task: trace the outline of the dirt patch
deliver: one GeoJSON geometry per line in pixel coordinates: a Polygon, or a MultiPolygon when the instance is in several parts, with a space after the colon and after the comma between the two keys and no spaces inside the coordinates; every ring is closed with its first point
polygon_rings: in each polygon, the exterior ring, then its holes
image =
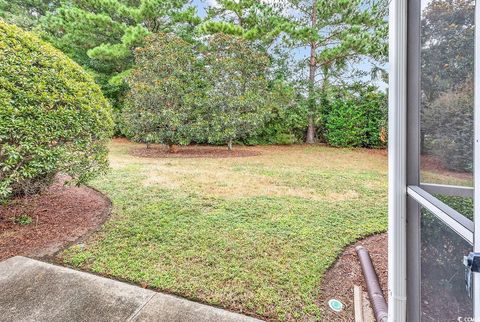
{"type": "Polygon", "coordinates": [[[147,149],[146,147],[140,148],[133,148],[130,152],[133,156],[149,158],[220,158],[243,157],[248,157],[260,155],[260,151],[251,148],[241,147],[236,147],[230,152],[226,147],[210,146],[205,146],[191,145],[193,146],[178,147],[175,153],[171,153],[167,147],[159,146],[151,147],[147,149]]]}
{"type": "Polygon", "coordinates": [[[346,249],[334,265],[324,276],[319,300],[319,304],[323,312],[322,317],[324,321],[354,321],[353,286],[357,285],[361,286],[365,292],[366,288],[359,261],[355,251],[356,246],[361,245],[365,247],[369,252],[378,276],[385,296],[387,288],[387,234],[380,234],[369,237],[354,244],[346,248],[346,249]],[[328,306],[328,300],[333,298],[338,299],[345,305],[345,309],[339,313],[332,311],[328,306]]]}
{"type": "Polygon", "coordinates": [[[111,202],[103,194],[89,187],[73,187],[64,185],[67,178],[63,176],[58,176],[54,184],[42,194],[15,199],[8,206],[0,206],[0,260],[15,256],[43,257],[53,255],[60,250],[86,237],[104,223],[111,211],[111,202]]]}

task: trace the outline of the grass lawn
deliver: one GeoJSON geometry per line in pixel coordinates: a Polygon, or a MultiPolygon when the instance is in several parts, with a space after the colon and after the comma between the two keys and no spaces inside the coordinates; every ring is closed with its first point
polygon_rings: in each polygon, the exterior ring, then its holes
{"type": "Polygon", "coordinates": [[[92,185],[107,194],[113,200],[114,212],[101,231],[89,239],[84,245],[72,247],[63,254],[66,263],[88,270],[132,282],[206,303],[274,320],[289,321],[312,321],[321,319],[322,314],[318,301],[319,289],[324,273],[334,262],[345,246],[362,237],[387,230],[387,160],[385,151],[338,149],[321,146],[254,147],[263,153],[253,157],[217,159],[198,158],[194,159],[149,159],[130,156],[128,151],[137,145],[121,141],[113,141],[110,147],[111,173],[94,181],[92,185]]]}

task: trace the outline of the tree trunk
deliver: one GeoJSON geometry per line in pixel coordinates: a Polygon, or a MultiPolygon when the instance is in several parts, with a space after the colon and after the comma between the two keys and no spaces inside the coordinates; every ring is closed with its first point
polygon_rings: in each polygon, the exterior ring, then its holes
{"type": "Polygon", "coordinates": [[[308,118],[308,126],[306,139],[306,143],[309,144],[314,144],[316,139],[316,130],[314,122],[314,118],[313,115],[309,115],[308,118]]]}
{"type": "Polygon", "coordinates": [[[228,144],[228,150],[231,151],[232,151],[233,147],[233,140],[231,139],[229,139],[228,144]]]}
{"type": "Polygon", "coordinates": [[[178,151],[177,146],[174,144],[170,144],[168,145],[169,149],[169,153],[177,153],[178,151]]]}
{"type": "MultiPolygon", "coordinates": [[[[315,91],[315,81],[317,69],[316,54],[317,48],[317,44],[316,39],[313,39],[310,44],[310,59],[309,68],[308,91],[308,106],[309,110],[308,121],[308,127],[306,141],[307,144],[311,144],[315,143],[315,133],[314,112],[316,108],[315,91]]],[[[312,28],[315,28],[317,21],[317,0],[314,0],[312,5],[311,22],[312,28]]]]}

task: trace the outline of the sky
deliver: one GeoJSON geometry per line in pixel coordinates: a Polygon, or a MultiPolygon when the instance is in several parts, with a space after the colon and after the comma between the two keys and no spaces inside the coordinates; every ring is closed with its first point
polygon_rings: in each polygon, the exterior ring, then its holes
{"type": "Polygon", "coordinates": [[[198,12],[201,17],[205,17],[206,14],[205,7],[207,7],[215,4],[217,2],[214,0],[193,0],[193,4],[198,7],[198,12]]]}

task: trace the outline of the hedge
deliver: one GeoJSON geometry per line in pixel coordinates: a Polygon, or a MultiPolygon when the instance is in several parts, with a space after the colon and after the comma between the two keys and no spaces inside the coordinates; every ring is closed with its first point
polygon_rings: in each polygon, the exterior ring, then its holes
{"type": "Polygon", "coordinates": [[[322,111],[322,125],[326,142],[331,146],[340,147],[354,147],[377,148],[385,147],[387,143],[387,116],[388,112],[386,95],[377,91],[367,89],[356,96],[339,96],[325,101],[326,105],[322,111]]]}
{"type": "Polygon", "coordinates": [[[32,34],[0,21],[0,200],[5,200],[15,195],[36,193],[51,183],[56,173],[61,172],[71,176],[73,182],[82,183],[99,173],[104,171],[108,168],[106,141],[112,134],[113,124],[110,106],[91,76],[78,65],[61,53],[32,34]]]}

